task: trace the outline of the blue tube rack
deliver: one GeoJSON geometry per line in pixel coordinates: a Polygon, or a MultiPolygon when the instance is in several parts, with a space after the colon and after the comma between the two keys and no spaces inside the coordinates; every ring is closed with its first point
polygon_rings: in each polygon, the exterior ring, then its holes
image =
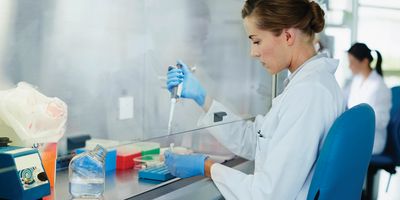
{"type": "Polygon", "coordinates": [[[150,167],[143,169],[139,170],[138,174],[140,179],[147,179],[161,181],[165,181],[175,178],[168,170],[167,166],[165,165],[161,165],[159,166],[150,167]]]}

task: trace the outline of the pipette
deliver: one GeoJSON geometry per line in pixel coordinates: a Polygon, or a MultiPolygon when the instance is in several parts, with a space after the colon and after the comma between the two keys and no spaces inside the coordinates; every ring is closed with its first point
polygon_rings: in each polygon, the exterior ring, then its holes
{"type": "MultiPolygon", "coordinates": [[[[180,84],[174,87],[171,92],[170,107],[170,111],[168,125],[168,135],[172,134],[171,133],[172,126],[172,122],[174,114],[175,106],[178,98],[180,98],[182,90],[182,84],[184,83],[180,83],[180,84]]],[[[169,66],[168,70],[176,69],[179,68],[179,70],[182,66],[179,64],[176,65],[178,66],[169,66]]]]}
{"type": "Polygon", "coordinates": [[[171,98],[170,107],[169,119],[168,124],[168,135],[172,134],[171,133],[172,121],[174,114],[174,110],[176,102],[176,98],[171,98]]]}

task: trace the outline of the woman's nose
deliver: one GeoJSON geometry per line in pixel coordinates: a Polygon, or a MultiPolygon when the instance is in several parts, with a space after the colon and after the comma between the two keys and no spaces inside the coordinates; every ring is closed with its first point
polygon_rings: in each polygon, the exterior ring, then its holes
{"type": "Polygon", "coordinates": [[[251,48],[250,56],[251,55],[253,57],[258,57],[261,55],[257,52],[259,51],[257,51],[253,48],[251,48]]]}

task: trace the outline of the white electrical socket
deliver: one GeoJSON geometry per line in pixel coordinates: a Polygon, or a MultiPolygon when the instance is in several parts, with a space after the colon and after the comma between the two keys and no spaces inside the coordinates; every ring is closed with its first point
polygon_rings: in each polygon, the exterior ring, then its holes
{"type": "Polygon", "coordinates": [[[129,119],[133,118],[134,106],[134,98],[131,96],[127,96],[123,97],[120,97],[119,100],[119,120],[122,120],[129,119]]]}

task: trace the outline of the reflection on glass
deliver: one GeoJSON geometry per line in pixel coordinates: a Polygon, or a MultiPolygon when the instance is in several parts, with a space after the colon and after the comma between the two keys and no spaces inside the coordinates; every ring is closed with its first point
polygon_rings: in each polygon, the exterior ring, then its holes
{"type": "MultiPolygon", "coordinates": [[[[67,132],[58,146],[62,153],[66,152],[66,137],[89,134],[93,138],[98,138],[122,141],[140,140],[163,136],[167,133],[169,105],[169,94],[165,87],[165,76],[168,65],[175,64],[176,59],[181,59],[195,69],[194,73],[206,89],[207,93],[226,105],[243,117],[249,117],[266,112],[270,104],[271,78],[259,64],[250,58],[249,43],[244,31],[240,14],[243,2],[232,0],[209,1],[175,0],[100,1],[94,0],[82,1],[78,0],[30,1],[18,0],[14,1],[1,1],[0,5],[12,11],[1,14],[7,22],[2,22],[0,52],[0,62],[6,77],[10,77],[13,83],[25,81],[37,86],[45,95],[58,97],[68,103],[69,113],[67,132]],[[118,102],[122,96],[133,101],[133,118],[119,119],[121,108],[118,102]]],[[[174,133],[196,129],[198,117],[202,114],[202,110],[192,101],[182,100],[177,104],[173,125],[174,133]]]]}

